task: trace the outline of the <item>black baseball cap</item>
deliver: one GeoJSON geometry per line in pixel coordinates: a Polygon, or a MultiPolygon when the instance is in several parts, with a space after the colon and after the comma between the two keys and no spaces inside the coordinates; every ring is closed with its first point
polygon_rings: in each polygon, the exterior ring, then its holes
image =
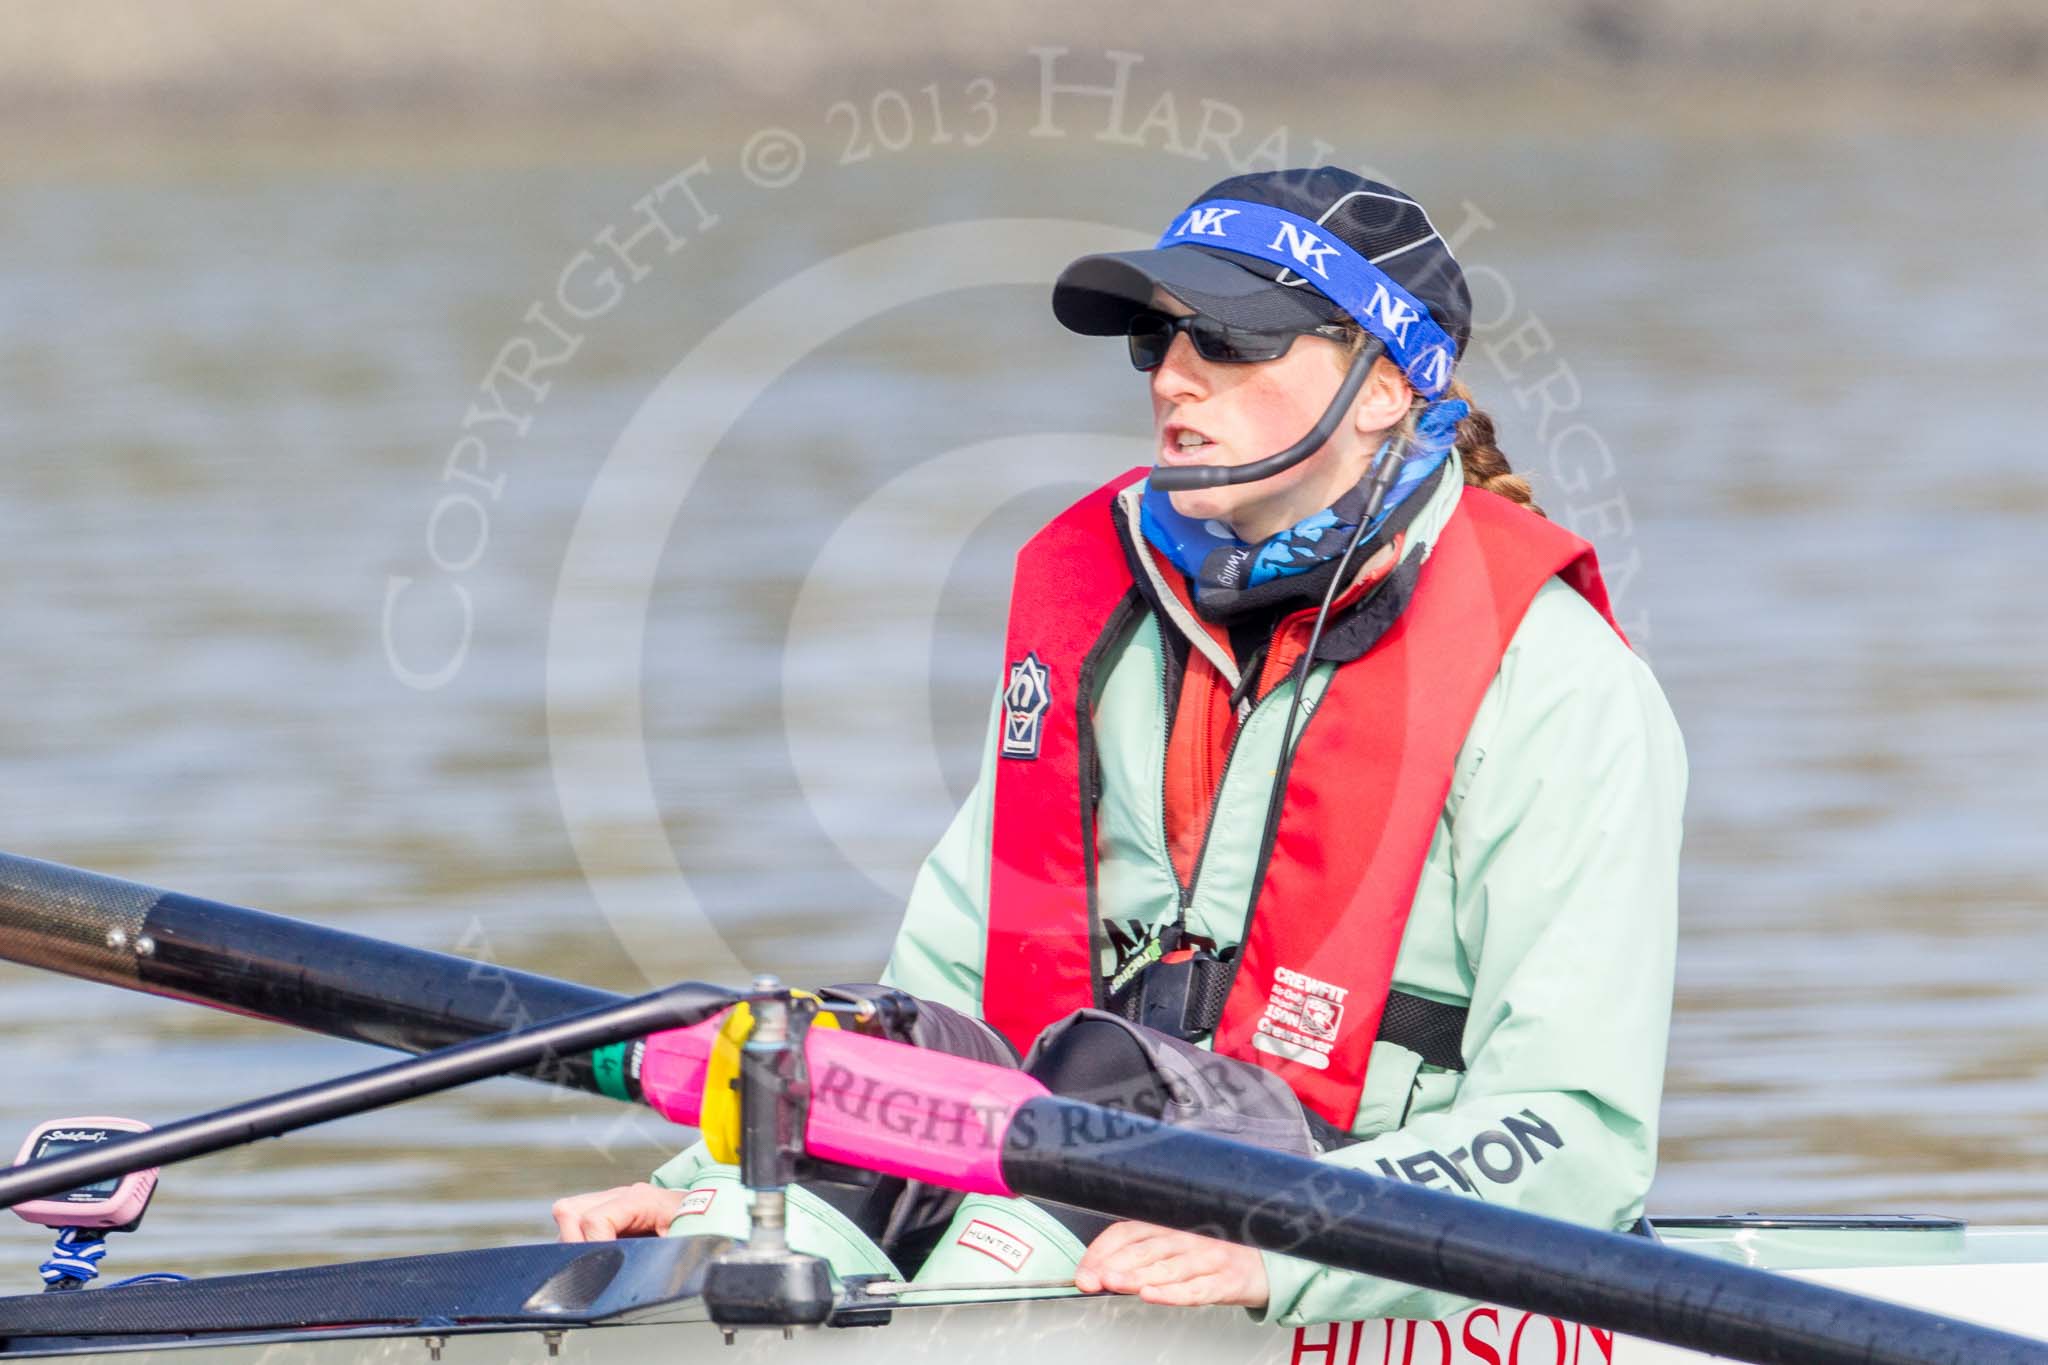
{"type": "Polygon", "coordinates": [[[1387,342],[1389,352],[1424,392],[1438,391],[1470,337],[1471,297],[1462,270],[1420,203],[1398,189],[1332,165],[1235,176],[1212,185],[1188,205],[1151,249],[1086,255],[1063,269],[1053,289],[1053,311],[1063,326],[1086,335],[1122,335],[1135,314],[1149,309],[1154,286],[1225,324],[1258,329],[1305,328],[1334,322],[1355,321],[1387,342]]]}

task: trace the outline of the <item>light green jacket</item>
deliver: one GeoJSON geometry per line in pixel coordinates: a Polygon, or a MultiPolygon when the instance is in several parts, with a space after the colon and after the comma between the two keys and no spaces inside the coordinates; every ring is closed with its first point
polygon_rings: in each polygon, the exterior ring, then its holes
{"type": "MultiPolygon", "coordinates": [[[[1576,1222],[1620,1228],[1636,1219],[1651,1180],[1672,993],[1680,830],[1687,769],[1680,732],[1652,674],[1573,588],[1553,579],[1533,599],[1468,730],[1397,956],[1394,987],[1432,1000],[1469,1004],[1461,1073],[1426,1066],[1406,1048],[1376,1042],[1353,1133],[1367,1140],[1321,1159],[1576,1222]]],[[[1180,897],[1163,833],[1164,698],[1162,624],[1148,613],[1105,676],[1095,714],[1104,785],[1099,814],[1099,904],[1104,918],[1163,926],[1175,918],[1180,897]]],[[[884,980],[921,997],[980,1013],[999,708],[975,789],[919,872],[884,980]]],[[[1237,944],[1292,684],[1282,684],[1248,714],[1220,788],[1211,837],[1188,916],[1190,930],[1226,946],[1237,944]]],[[[1376,1317],[1441,1317],[1463,1305],[1450,1297],[1268,1254],[1269,1321],[1286,1325],[1376,1317]]],[[[1463,478],[1454,457],[1409,531],[1409,555],[1435,537],[1456,504],[1463,478]]],[[[1234,683],[1237,665],[1192,623],[1167,622],[1187,634],[1234,683]]],[[[1304,710],[1319,697],[1333,666],[1313,670],[1304,710]]]]}

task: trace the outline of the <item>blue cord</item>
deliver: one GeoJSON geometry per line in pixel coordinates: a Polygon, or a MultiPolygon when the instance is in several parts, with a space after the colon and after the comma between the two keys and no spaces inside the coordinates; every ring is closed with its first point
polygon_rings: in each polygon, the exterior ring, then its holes
{"type": "Polygon", "coordinates": [[[59,1230],[52,1252],[39,1268],[46,1290],[58,1287],[68,1280],[83,1284],[98,1277],[98,1262],[107,1254],[104,1239],[91,1230],[79,1228],[64,1228],[59,1230]]]}
{"type": "MultiPolygon", "coordinates": [[[[39,1268],[46,1289],[68,1289],[83,1285],[99,1277],[99,1264],[107,1250],[104,1238],[92,1230],[79,1228],[60,1229],[50,1257],[39,1268]]],[[[149,1283],[185,1282],[189,1277],[173,1272],[150,1272],[129,1277],[103,1286],[109,1289],[149,1283]]]]}

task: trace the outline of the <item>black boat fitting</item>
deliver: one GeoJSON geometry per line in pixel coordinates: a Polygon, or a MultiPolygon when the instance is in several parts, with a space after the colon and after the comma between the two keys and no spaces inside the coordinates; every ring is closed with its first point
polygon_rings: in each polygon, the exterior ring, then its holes
{"type": "Polygon", "coordinates": [[[744,1247],[721,1256],[708,1267],[702,1296],[714,1324],[724,1329],[728,1343],[738,1328],[817,1326],[829,1320],[835,1304],[830,1272],[824,1259],[794,1250],[787,1243],[787,1187],[798,1177],[810,1092],[804,1060],[804,1039],[818,1011],[818,1001],[789,993],[773,975],[755,979],[749,998],[753,1023],[741,1051],[739,1073],[741,1182],[749,1193],[750,1236],[744,1247]]]}

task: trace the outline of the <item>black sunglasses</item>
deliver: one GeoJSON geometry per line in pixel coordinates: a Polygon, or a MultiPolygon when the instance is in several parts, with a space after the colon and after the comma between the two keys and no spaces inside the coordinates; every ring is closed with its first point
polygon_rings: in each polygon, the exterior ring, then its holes
{"type": "Polygon", "coordinates": [[[1335,323],[1296,328],[1252,329],[1231,326],[1201,313],[1176,316],[1146,309],[1135,314],[1126,325],[1131,362],[1141,373],[1157,369],[1164,361],[1177,332],[1186,332],[1199,356],[1211,362],[1231,364],[1265,362],[1283,357],[1298,336],[1314,334],[1335,340],[1347,340],[1352,330],[1335,323]]]}

